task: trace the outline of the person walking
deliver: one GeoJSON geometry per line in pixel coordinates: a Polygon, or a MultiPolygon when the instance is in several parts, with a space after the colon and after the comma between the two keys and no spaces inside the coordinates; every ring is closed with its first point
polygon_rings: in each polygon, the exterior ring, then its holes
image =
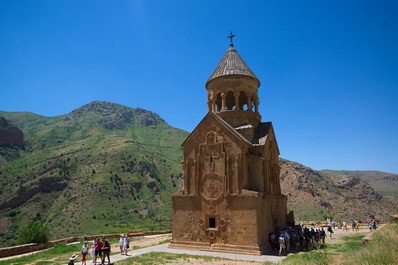
{"type": "Polygon", "coordinates": [[[86,265],[86,256],[88,252],[88,245],[87,241],[84,241],[81,251],[82,255],[82,265],[86,265]]]}
{"type": "Polygon", "coordinates": [[[124,234],[123,246],[123,250],[126,256],[128,255],[127,252],[127,251],[129,247],[129,239],[127,234],[124,234]]]}
{"type": "Polygon", "coordinates": [[[94,239],[92,242],[90,253],[91,259],[92,257],[92,261],[94,264],[95,258],[95,245],[96,241],[94,239]]]}
{"type": "Polygon", "coordinates": [[[103,243],[99,240],[101,239],[97,238],[95,244],[95,255],[94,264],[96,264],[97,259],[98,255],[100,259],[100,263],[102,260],[102,249],[103,243]]]}
{"type": "Polygon", "coordinates": [[[284,253],[285,256],[286,254],[286,250],[285,239],[284,232],[281,232],[280,236],[278,242],[279,240],[279,256],[283,255],[282,254],[282,250],[284,253]]]}
{"type": "Polygon", "coordinates": [[[290,249],[290,236],[288,232],[288,229],[285,229],[284,236],[285,240],[286,252],[289,253],[290,249]]]}
{"type": "Polygon", "coordinates": [[[103,256],[102,260],[102,264],[105,264],[105,260],[107,256],[108,259],[108,264],[111,264],[110,259],[111,246],[110,246],[109,242],[104,235],[103,239],[103,243],[102,252],[103,256]]]}
{"type": "Polygon", "coordinates": [[[320,231],[320,237],[322,241],[322,244],[325,244],[326,233],[325,232],[323,228],[323,226],[320,231]]]}
{"type": "Polygon", "coordinates": [[[119,247],[120,247],[121,255],[124,255],[123,250],[124,235],[125,234],[120,234],[119,247]]]}
{"type": "Polygon", "coordinates": [[[333,230],[331,226],[328,226],[327,230],[329,233],[330,238],[332,238],[333,230]]]}

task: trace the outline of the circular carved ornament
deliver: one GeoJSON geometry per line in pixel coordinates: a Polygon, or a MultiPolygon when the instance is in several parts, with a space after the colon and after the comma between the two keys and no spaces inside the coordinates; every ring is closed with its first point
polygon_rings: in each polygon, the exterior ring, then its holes
{"type": "Polygon", "coordinates": [[[202,181],[201,190],[202,196],[207,200],[217,200],[223,193],[223,188],[222,179],[221,175],[220,175],[216,173],[212,173],[214,174],[209,174],[204,176],[202,181]]]}
{"type": "Polygon", "coordinates": [[[203,218],[200,218],[199,223],[202,227],[203,226],[205,222],[203,218]]]}

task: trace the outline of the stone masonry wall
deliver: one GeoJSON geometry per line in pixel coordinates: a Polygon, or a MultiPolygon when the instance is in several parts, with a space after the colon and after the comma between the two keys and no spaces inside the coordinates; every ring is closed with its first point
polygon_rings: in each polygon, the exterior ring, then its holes
{"type": "MultiPolygon", "coordinates": [[[[83,241],[85,237],[71,237],[48,242],[46,243],[38,244],[34,243],[4,248],[0,248],[0,258],[6,257],[23,254],[40,250],[47,249],[53,247],[58,244],[63,243],[69,243],[83,241]]],[[[143,236],[163,234],[167,234],[171,233],[171,230],[164,231],[154,231],[148,232],[132,233],[128,233],[128,237],[138,237],[143,236]]],[[[121,234],[109,234],[105,235],[97,235],[87,236],[85,240],[93,240],[99,237],[105,236],[108,238],[118,238],[121,234]]]]}

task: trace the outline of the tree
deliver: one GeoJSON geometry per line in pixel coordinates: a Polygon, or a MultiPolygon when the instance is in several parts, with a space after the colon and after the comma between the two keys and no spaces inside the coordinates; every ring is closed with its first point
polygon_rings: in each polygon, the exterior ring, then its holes
{"type": "Polygon", "coordinates": [[[17,241],[21,244],[34,243],[43,243],[48,242],[49,238],[49,230],[47,226],[39,221],[33,221],[35,222],[31,222],[24,230],[23,229],[17,241]]]}

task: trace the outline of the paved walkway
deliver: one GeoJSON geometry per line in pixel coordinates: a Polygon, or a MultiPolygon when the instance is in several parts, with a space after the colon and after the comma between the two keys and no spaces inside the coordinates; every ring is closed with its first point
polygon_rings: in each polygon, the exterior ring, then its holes
{"type": "MultiPolygon", "coordinates": [[[[177,254],[182,254],[202,256],[206,256],[219,258],[226,259],[247,261],[260,262],[271,262],[278,263],[282,261],[285,257],[279,257],[277,252],[271,252],[268,254],[260,256],[226,253],[219,252],[201,251],[194,250],[172,249],[168,249],[168,243],[164,244],[149,247],[131,251],[128,252],[128,256],[117,254],[111,256],[111,262],[115,262],[119,261],[136,256],[152,252],[163,252],[177,254]]],[[[86,263],[90,264],[89,262],[86,263]]]]}

